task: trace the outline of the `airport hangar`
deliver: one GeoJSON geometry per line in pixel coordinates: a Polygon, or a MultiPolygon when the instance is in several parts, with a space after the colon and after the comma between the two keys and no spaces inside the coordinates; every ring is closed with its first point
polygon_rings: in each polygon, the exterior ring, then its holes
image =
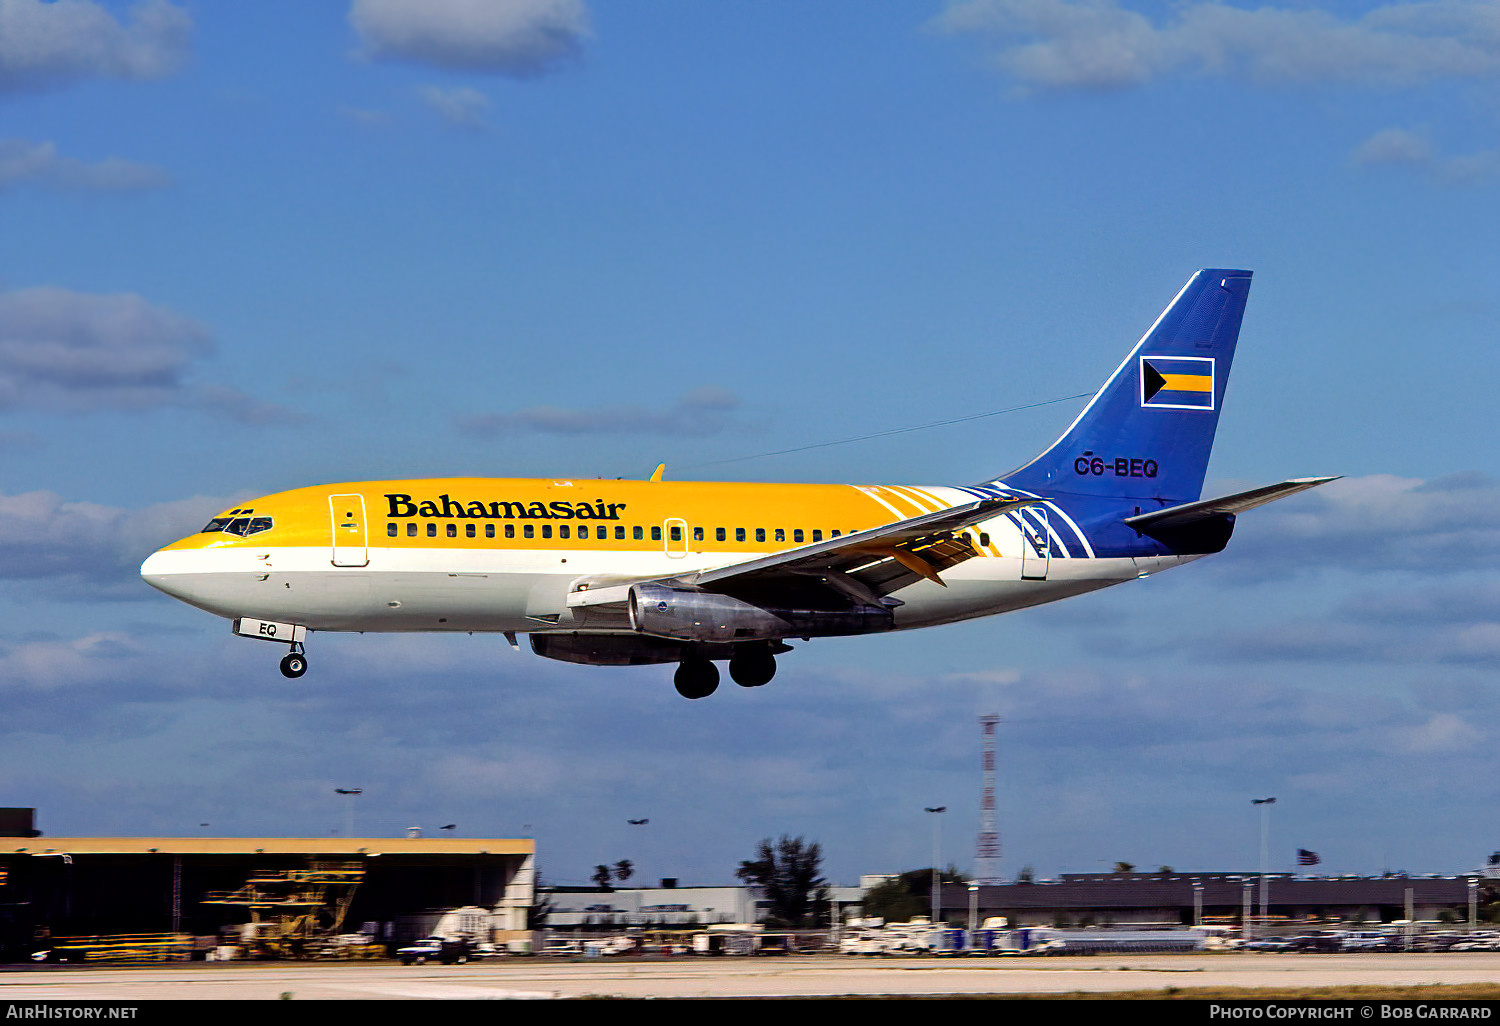
{"type": "Polygon", "coordinates": [[[345,867],[348,902],[343,931],[352,933],[373,922],[380,943],[403,943],[429,932],[438,912],[467,905],[489,909],[495,943],[529,939],[527,916],[535,897],[534,841],[530,839],[395,838],[43,837],[29,829],[6,828],[0,816],[0,961],[28,958],[38,936],[71,937],[153,932],[217,936],[221,927],[247,922],[251,918],[245,906],[207,903],[211,895],[240,892],[250,880],[292,876],[313,866],[345,867]]]}
{"type": "MultiPolygon", "coordinates": [[[[940,898],[942,917],[951,922],[966,922],[972,900],[980,917],[1005,916],[1016,926],[1192,924],[1198,921],[1239,924],[1247,909],[1252,920],[1260,915],[1262,874],[1251,872],[1179,872],[1131,873],[1061,874],[1057,880],[979,886],[972,894],[966,885],[943,884],[940,898]]],[[[1388,923],[1407,919],[1437,921],[1445,911],[1466,920],[1471,893],[1477,897],[1481,884],[1496,885],[1487,871],[1461,876],[1411,876],[1393,873],[1380,877],[1314,877],[1281,872],[1265,874],[1268,921],[1285,923],[1338,922],[1388,923]]]]}

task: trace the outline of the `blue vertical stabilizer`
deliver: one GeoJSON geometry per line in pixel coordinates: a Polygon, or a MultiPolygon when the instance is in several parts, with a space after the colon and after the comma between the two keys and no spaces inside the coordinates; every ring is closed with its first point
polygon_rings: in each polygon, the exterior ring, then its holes
{"type": "Polygon", "coordinates": [[[1103,498],[1148,500],[1156,504],[1190,502],[1199,499],[1249,290],[1251,271],[1205,268],[1195,274],[1058,441],[1031,462],[997,480],[1002,486],[1048,497],[1066,494],[1103,498]]]}

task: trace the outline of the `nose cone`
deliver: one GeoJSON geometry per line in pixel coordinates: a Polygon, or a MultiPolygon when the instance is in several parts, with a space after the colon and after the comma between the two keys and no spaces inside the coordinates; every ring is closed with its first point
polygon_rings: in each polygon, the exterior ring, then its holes
{"type": "Polygon", "coordinates": [[[142,579],[151,586],[175,598],[185,601],[191,601],[191,590],[188,583],[192,580],[192,574],[185,571],[182,558],[184,552],[167,549],[163,549],[154,553],[145,560],[140,571],[142,579]]]}

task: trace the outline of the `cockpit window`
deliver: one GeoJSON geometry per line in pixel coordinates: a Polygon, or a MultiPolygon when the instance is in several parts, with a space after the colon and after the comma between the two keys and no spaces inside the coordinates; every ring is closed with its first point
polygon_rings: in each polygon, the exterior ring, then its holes
{"type": "Polygon", "coordinates": [[[270,517],[222,517],[211,520],[199,533],[225,533],[242,537],[257,534],[272,528],[274,519],[270,517]]]}

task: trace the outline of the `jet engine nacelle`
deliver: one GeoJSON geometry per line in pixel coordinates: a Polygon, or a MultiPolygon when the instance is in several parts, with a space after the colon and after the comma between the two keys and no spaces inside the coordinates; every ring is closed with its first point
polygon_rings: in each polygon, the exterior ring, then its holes
{"type": "Polygon", "coordinates": [[[764,607],[725,595],[697,590],[648,583],[634,585],[630,590],[628,607],[631,627],[638,632],[658,637],[697,642],[733,642],[755,640],[776,640],[788,637],[841,636],[885,631],[893,628],[893,615],[890,609],[864,605],[842,610],[798,610],[764,607]]]}

